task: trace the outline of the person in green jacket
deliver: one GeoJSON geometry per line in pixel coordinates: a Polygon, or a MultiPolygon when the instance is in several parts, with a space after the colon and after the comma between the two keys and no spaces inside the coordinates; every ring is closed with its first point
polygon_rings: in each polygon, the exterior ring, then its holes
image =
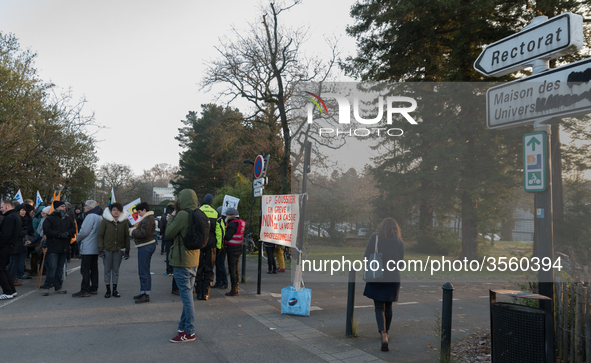
{"type": "Polygon", "coordinates": [[[183,308],[181,318],[178,327],[178,334],[169,341],[174,343],[179,342],[195,341],[195,330],[194,326],[195,318],[194,304],[192,295],[199,264],[200,250],[187,250],[182,241],[182,236],[186,236],[189,230],[189,213],[185,210],[193,210],[199,207],[197,195],[192,189],[184,189],[179,193],[178,206],[169,217],[165,233],[166,240],[173,240],[169,254],[169,263],[173,268],[173,275],[179,290],[180,296],[183,303],[183,308]]]}
{"type": "Polygon", "coordinates": [[[112,296],[117,298],[121,297],[117,290],[119,269],[122,259],[129,259],[130,243],[128,215],[121,204],[117,202],[109,205],[105,210],[99,229],[98,238],[98,243],[99,257],[103,259],[104,271],[104,279],[106,286],[105,298],[109,298],[111,294],[110,284],[113,283],[113,287],[112,296]],[[121,251],[125,248],[125,254],[121,251]]]}

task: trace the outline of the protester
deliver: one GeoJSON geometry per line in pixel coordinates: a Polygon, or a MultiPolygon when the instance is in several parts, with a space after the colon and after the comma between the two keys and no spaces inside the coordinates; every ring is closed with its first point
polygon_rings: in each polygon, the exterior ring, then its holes
{"type": "Polygon", "coordinates": [[[275,259],[275,251],[276,247],[274,243],[268,242],[263,242],[267,254],[268,272],[266,273],[271,274],[277,274],[277,265],[275,259]]]}
{"type": "Polygon", "coordinates": [[[215,283],[211,288],[218,288],[225,289],[228,287],[227,272],[225,267],[226,255],[225,247],[223,242],[226,228],[225,223],[225,216],[222,215],[222,208],[221,206],[217,208],[217,210],[219,216],[217,222],[222,232],[222,237],[220,245],[216,251],[216,260],[215,264],[216,268],[215,277],[215,283]]]}
{"type": "Polygon", "coordinates": [[[3,292],[0,296],[0,300],[10,299],[16,296],[17,294],[14,284],[7,270],[10,255],[14,248],[14,246],[17,242],[22,228],[22,221],[20,217],[14,209],[14,203],[10,200],[6,200],[1,203],[0,208],[3,217],[0,223],[0,287],[2,287],[3,292]]]}
{"type": "Polygon", "coordinates": [[[166,269],[164,275],[171,276],[172,278],[172,287],[171,294],[178,295],[180,294],[179,289],[174,278],[173,273],[173,268],[170,264],[169,254],[171,246],[173,241],[166,237],[166,229],[168,225],[168,220],[172,214],[175,209],[174,203],[170,203],[167,206],[159,224],[160,232],[163,242],[161,243],[165,244],[166,257],[165,261],[166,265],[166,269]]]}
{"type": "MultiPolygon", "coordinates": [[[[381,351],[389,351],[388,341],[389,337],[388,334],[392,318],[392,304],[398,300],[400,285],[400,275],[397,269],[392,270],[384,269],[382,281],[378,282],[367,282],[364,291],[364,296],[374,300],[375,313],[378,329],[381,335],[381,351]]],[[[382,221],[378,227],[378,233],[371,236],[366,249],[364,257],[369,260],[371,254],[375,253],[376,241],[377,237],[378,252],[382,254],[382,260],[384,263],[392,261],[396,262],[404,259],[404,247],[399,226],[395,220],[391,218],[387,218],[382,221]]]]}
{"type": "Polygon", "coordinates": [[[214,277],[214,268],[216,257],[216,248],[221,248],[222,239],[223,234],[217,220],[219,216],[217,211],[212,208],[213,197],[210,193],[204,196],[203,205],[199,208],[210,220],[210,228],[208,242],[207,246],[199,251],[201,254],[199,260],[200,262],[198,268],[196,280],[196,291],[198,300],[208,300],[209,298],[210,288],[213,283],[214,277]]]}
{"type": "Polygon", "coordinates": [[[184,189],[179,193],[178,206],[172,213],[167,223],[166,230],[166,238],[173,241],[170,249],[169,256],[170,265],[173,266],[173,270],[174,278],[179,289],[179,293],[183,304],[182,312],[178,327],[178,334],[169,340],[174,343],[192,341],[196,340],[194,327],[195,317],[194,305],[192,293],[197,273],[197,268],[199,264],[200,250],[187,250],[181,239],[188,234],[189,228],[189,219],[190,215],[188,211],[193,210],[199,207],[197,196],[193,190],[189,189],[184,189]]]}
{"type": "Polygon", "coordinates": [[[33,220],[33,229],[35,234],[34,238],[28,246],[31,253],[30,266],[31,264],[30,276],[37,276],[38,266],[40,262],[38,258],[38,254],[35,249],[42,241],[42,226],[40,229],[39,227],[46,215],[44,216],[43,210],[45,207],[40,205],[36,210],[33,220]]]}
{"type": "Polygon", "coordinates": [[[111,282],[113,285],[112,296],[117,298],[121,297],[118,291],[118,282],[119,270],[121,262],[124,257],[129,258],[130,245],[129,226],[127,218],[128,214],[123,208],[121,204],[116,202],[111,204],[105,209],[98,234],[98,241],[99,257],[103,258],[104,274],[104,281],[106,285],[105,299],[111,297],[111,282]],[[121,251],[125,248],[125,252],[121,251]]]}
{"type": "Polygon", "coordinates": [[[230,272],[231,290],[225,294],[228,296],[239,296],[239,260],[242,253],[243,246],[242,246],[246,224],[246,222],[240,219],[238,212],[235,208],[229,208],[227,211],[227,217],[228,221],[226,229],[226,233],[224,239],[226,252],[228,256],[228,267],[230,272]]]}
{"type": "Polygon", "coordinates": [[[154,214],[150,209],[148,203],[142,202],[136,206],[136,210],[141,218],[140,222],[138,223],[137,227],[130,229],[130,233],[138,250],[138,271],[140,282],[140,294],[133,297],[136,303],[144,303],[150,301],[151,287],[151,281],[150,266],[152,256],[156,249],[155,232],[155,221],[154,214]]]}
{"type": "Polygon", "coordinates": [[[281,273],[285,272],[285,260],[284,256],[285,246],[280,245],[276,245],[274,250],[276,262],[277,264],[277,273],[281,273]]]}
{"type": "Polygon", "coordinates": [[[24,266],[27,250],[25,243],[29,234],[32,230],[32,226],[29,222],[27,215],[27,206],[31,207],[27,204],[21,204],[15,207],[15,209],[21,219],[21,230],[19,233],[18,239],[14,245],[13,249],[10,256],[10,262],[8,267],[8,271],[15,286],[23,286],[18,280],[18,278],[23,278],[24,272],[24,266]]]}
{"type": "Polygon", "coordinates": [[[99,252],[98,243],[98,235],[102,220],[102,215],[103,211],[96,201],[92,200],[87,200],[84,206],[86,216],[78,233],[76,240],[79,244],[79,249],[81,260],[80,270],[82,275],[81,290],[71,295],[74,297],[88,297],[91,295],[96,295],[98,290],[98,256],[99,252]]]}
{"type": "Polygon", "coordinates": [[[66,207],[64,203],[60,201],[54,201],[53,204],[54,211],[46,219],[43,223],[43,230],[46,237],[46,246],[43,251],[46,255],[47,273],[45,282],[43,286],[43,296],[48,296],[50,287],[53,284],[56,293],[64,294],[68,292],[62,288],[62,282],[63,268],[66,262],[69,251],[70,241],[74,236],[76,231],[74,222],[66,213],[66,207]]]}

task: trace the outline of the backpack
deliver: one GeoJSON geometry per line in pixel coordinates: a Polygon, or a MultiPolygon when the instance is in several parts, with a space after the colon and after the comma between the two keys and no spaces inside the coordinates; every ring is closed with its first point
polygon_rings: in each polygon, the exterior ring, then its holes
{"type": "Polygon", "coordinates": [[[205,214],[204,212],[199,209],[189,210],[184,210],[189,213],[189,230],[185,237],[181,236],[181,238],[187,250],[194,250],[201,249],[207,246],[209,236],[210,222],[209,218],[205,214]]]}

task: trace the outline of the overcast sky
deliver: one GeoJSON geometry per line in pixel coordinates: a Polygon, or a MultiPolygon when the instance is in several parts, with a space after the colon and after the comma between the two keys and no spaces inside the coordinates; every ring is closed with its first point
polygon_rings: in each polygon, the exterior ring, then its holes
{"type": "MultiPolygon", "coordinates": [[[[220,37],[231,34],[232,25],[239,29],[248,29],[248,22],[257,22],[260,16],[260,1],[224,0],[214,2],[181,0],[168,1],[146,0],[93,1],[55,0],[35,0],[19,1],[0,0],[0,32],[14,33],[23,49],[30,49],[37,53],[36,66],[42,79],[53,82],[62,89],[72,88],[76,100],[86,96],[86,113],[95,113],[97,123],[107,128],[97,132],[99,165],[111,162],[127,164],[138,174],[158,163],[178,164],[180,148],[175,138],[188,111],[200,111],[200,105],[215,101],[215,95],[202,92],[199,86],[207,61],[218,57],[214,48],[220,37]],[[139,142],[147,147],[143,149],[134,146],[139,142]]],[[[280,20],[293,27],[309,26],[309,39],[306,45],[306,52],[329,56],[325,36],[340,36],[340,47],[344,56],[354,53],[355,41],[345,35],[345,27],[353,22],[349,15],[350,8],[355,0],[303,0],[303,3],[290,10],[280,20]]],[[[245,103],[238,103],[237,107],[243,108],[245,103]]]]}

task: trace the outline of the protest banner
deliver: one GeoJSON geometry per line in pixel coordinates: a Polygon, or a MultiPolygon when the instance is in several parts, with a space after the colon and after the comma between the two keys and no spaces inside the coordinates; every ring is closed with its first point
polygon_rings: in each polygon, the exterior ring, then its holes
{"type": "Polygon", "coordinates": [[[297,236],[300,213],[300,199],[299,195],[264,195],[262,198],[262,220],[260,238],[263,241],[291,247],[295,247],[297,236]]]}
{"type": "Polygon", "coordinates": [[[141,217],[140,217],[138,212],[135,207],[139,204],[141,203],[141,199],[139,198],[122,207],[125,211],[126,209],[128,213],[128,218],[129,222],[133,225],[137,224],[140,221],[141,217]]]}
{"type": "Polygon", "coordinates": [[[238,206],[240,199],[229,195],[226,195],[223,202],[222,207],[222,212],[221,214],[225,216],[227,215],[226,213],[229,208],[233,208],[238,209],[238,206]]]}

